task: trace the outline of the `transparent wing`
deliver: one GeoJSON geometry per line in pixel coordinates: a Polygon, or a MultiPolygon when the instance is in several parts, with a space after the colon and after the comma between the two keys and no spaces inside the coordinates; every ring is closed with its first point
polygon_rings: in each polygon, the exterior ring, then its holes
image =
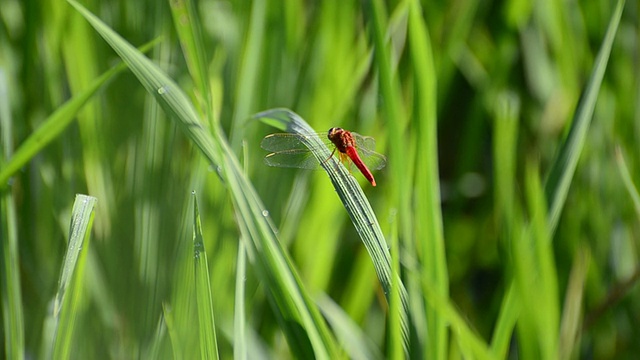
{"type": "Polygon", "coordinates": [[[285,150],[269,154],[265,156],[264,161],[267,165],[277,167],[283,167],[298,168],[316,170],[320,169],[320,164],[310,151],[305,146],[305,149],[295,149],[285,150]]]}
{"type": "Polygon", "coordinates": [[[356,143],[356,148],[366,150],[370,152],[375,152],[376,143],[374,138],[369,136],[364,136],[357,133],[352,133],[353,136],[356,143]]]}
{"type": "Polygon", "coordinates": [[[356,149],[361,159],[370,171],[379,170],[386,166],[387,161],[386,157],[376,152],[358,147],[356,149]]]}
{"type": "MultiPolygon", "coordinates": [[[[301,141],[305,135],[300,134],[284,133],[274,133],[276,134],[271,134],[264,137],[261,143],[261,147],[265,150],[273,152],[279,152],[285,150],[301,150],[310,151],[301,141]]],[[[315,135],[320,137],[325,143],[329,142],[327,138],[326,133],[319,133],[315,135]]]]}
{"type": "Polygon", "coordinates": [[[380,154],[375,151],[376,143],[374,138],[367,136],[363,136],[357,133],[352,133],[353,136],[356,143],[356,149],[358,153],[362,160],[365,164],[370,170],[379,170],[385,167],[387,161],[386,157],[380,154]]]}

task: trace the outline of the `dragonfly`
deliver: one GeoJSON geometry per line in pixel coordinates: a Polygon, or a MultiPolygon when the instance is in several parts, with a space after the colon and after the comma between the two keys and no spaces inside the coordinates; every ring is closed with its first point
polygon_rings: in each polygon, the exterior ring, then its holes
{"type": "MultiPolygon", "coordinates": [[[[386,166],[386,157],[375,151],[375,140],[371,137],[361,135],[357,133],[348,131],[338,127],[333,127],[326,133],[316,133],[321,139],[326,137],[325,144],[334,148],[331,154],[325,161],[329,161],[337,151],[342,163],[351,161],[372,185],[377,186],[371,170],[378,170],[386,166]]],[[[299,140],[306,134],[278,133],[268,135],[262,140],[261,147],[272,152],[263,159],[268,166],[310,169],[318,169],[320,164],[313,154],[314,148],[309,148],[299,140]]]]}

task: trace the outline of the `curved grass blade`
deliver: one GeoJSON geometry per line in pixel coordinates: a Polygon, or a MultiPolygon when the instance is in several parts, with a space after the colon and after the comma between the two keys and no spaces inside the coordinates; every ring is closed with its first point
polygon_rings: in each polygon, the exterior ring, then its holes
{"type": "Polygon", "coordinates": [[[549,232],[553,234],[559,220],[569,189],[587,134],[590,125],[598,94],[607,65],[613,43],[620,21],[625,1],[618,0],[602,44],[594,63],[595,65],[588,82],[584,93],[576,111],[569,133],[558,154],[553,164],[545,185],[545,192],[549,209],[549,232]]]}
{"type": "MultiPolygon", "coordinates": [[[[253,116],[268,125],[275,126],[279,130],[306,136],[300,136],[301,142],[311,150],[316,159],[329,176],[332,182],[371,258],[378,277],[381,283],[388,302],[392,284],[391,257],[385,240],[376,217],[360,186],[349,172],[339,161],[332,157],[330,158],[331,152],[310,126],[297,114],[287,109],[272,109],[253,116]]],[[[401,303],[401,325],[405,351],[409,350],[409,333],[408,306],[406,290],[402,282],[398,279],[401,303]]]]}
{"type": "Polygon", "coordinates": [[[194,219],[193,230],[194,264],[196,302],[198,315],[201,354],[202,358],[211,359],[219,359],[216,335],[211,290],[206,252],[204,246],[200,216],[195,193],[192,193],[194,202],[193,215],[194,219]]]}
{"type": "Polygon", "coordinates": [[[265,208],[250,182],[245,175],[235,155],[218,127],[214,126],[210,129],[206,129],[189,99],[170,77],[96,17],[76,2],[69,0],[72,5],[82,14],[128,65],[146,90],[153,95],[170,119],[174,120],[214,167],[228,188],[233,205],[242,239],[247,239],[247,251],[261,280],[265,282],[268,293],[277,309],[276,313],[292,351],[297,357],[306,358],[313,356],[320,359],[333,358],[337,353],[337,344],[315,304],[307,293],[287,254],[278,240],[273,226],[268,217],[264,215],[265,208]]]}

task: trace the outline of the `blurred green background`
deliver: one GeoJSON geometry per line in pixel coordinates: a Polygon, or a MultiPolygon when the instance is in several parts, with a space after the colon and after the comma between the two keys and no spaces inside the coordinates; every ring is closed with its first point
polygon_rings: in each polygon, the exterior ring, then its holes
{"type": "MultiPolygon", "coordinates": [[[[353,173],[366,192],[387,239],[398,237],[400,261],[405,273],[416,266],[411,243],[425,240],[421,231],[419,173],[426,168],[440,180],[442,228],[449,300],[471,329],[490,344],[511,280],[518,272],[512,241],[531,217],[526,184],[532,176],[544,182],[566,136],[616,5],[610,0],[553,1],[541,0],[422,2],[422,18],[427,26],[433,60],[432,78],[437,90],[431,109],[437,117],[437,164],[419,135],[423,125],[419,74],[408,35],[408,1],[202,1],[192,4],[200,22],[213,101],[213,113],[265,206],[305,286],[313,296],[326,292],[355,322],[383,354],[387,352],[386,301],[367,253],[325,173],[266,167],[260,139],[274,130],[250,118],[252,114],[275,107],[290,107],[319,132],[337,126],[377,138],[377,151],[388,155],[388,168],[374,173],[379,186],[371,187],[359,173],[353,173]],[[375,40],[373,17],[380,13],[389,63],[381,63],[375,40]],[[391,74],[393,101],[384,89],[385,72],[391,74]],[[401,104],[393,118],[390,104],[401,104]],[[372,4],[383,5],[381,14],[372,4]]],[[[7,229],[14,221],[17,239],[25,354],[33,359],[45,355],[46,320],[56,291],[68,235],[71,208],[76,192],[98,198],[80,314],[76,318],[74,359],[100,354],[110,358],[148,357],[165,306],[181,291],[180,254],[191,252],[193,189],[197,194],[209,264],[220,354],[224,359],[233,356],[233,325],[236,260],[240,235],[236,212],[225,185],[177,125],[168,118],[131,73],[124,70],[97,93],[70,124],[13,176],[7,189],[16,212],[12,221],[3,207],[3,280],[9,271],[7,229]]],[[[586,139],[552,243],[555,301],[562,317],[574,308],[580,320],[577,341],[569,353],[576,358],[633,358],[640,350],[640,291],[637,286],[639,214],[616,160],[616,147],[624,158],[633,183],[640,180],[640,34],[638,1],[626,2],[586,139]],[[567,302],[570,276],[582,261],[587,270],[576,303],[567,302]]],[[[120,59],[80,15],[65,1],[3,0],[0,9],[0,107],[3,162],[67,100],[85,89],[120,59]]],[[[171,76],[196,104],[203,103],[177,36],[169,1],[83,1],[83,5],[136,47],[160,38],[147,55],[171,76]]],[[[293,356],[277,324],[277,310],[249,264],[246,285],[247,325],[263,347],[263,355],[279,358],[293,356]]],[[[516,326],[506,357],[517,358],[526,347],[527,331],[516,326]]],[[[3,286],[3,347],[13,335],[8,327],[7,286],[3,286]]],[[[445,358],[462,356],[453,336],[447,339],[445,358]]],[[[528,307],[523,301],[524,314],[548,310],[528,307]]],[[[172,357],[168,339],[161,346],[172,357]]]]}

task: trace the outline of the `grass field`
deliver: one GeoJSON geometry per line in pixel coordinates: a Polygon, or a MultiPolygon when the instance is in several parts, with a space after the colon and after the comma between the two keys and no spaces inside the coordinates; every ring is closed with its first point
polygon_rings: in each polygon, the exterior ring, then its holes
{"type": "MultiPolygon", "coordinates": [[[[0,12],[0,214],[2,309],[4,358],[91,358],[380,359],[384,358],[573,359],[635,358],[640,350],[640,291],[639,287],[640,181],[640,6],[636,1],[458,0],[450,2],[390,1],[121,1],[2,1],[0,12]],[[265,166],[261,141],[267,134],[323,132],[336,126],[374,137],[388,165],[375,173],[375,188],[352,166],[348,169],[330,159],[317,171],[265,166]]],[[[311,154],[322,161],[332,151],[319,145],[311,154]]],[[[320,138],[304,137],[305,145],[319,144],[320,138]]]]}

